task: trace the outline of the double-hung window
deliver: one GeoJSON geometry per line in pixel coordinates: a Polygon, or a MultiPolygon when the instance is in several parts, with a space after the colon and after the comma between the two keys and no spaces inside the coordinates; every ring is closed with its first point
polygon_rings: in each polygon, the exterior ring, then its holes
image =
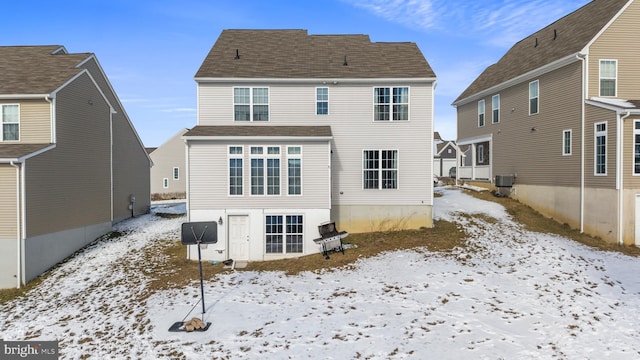
{"type": "Polygon", "coordinates": [[[398,150],[363,150],[363,189],[398,189],[398,150]]]}
{"type": "Polygon", "coordinates": [[[230,146],[228,154],[229,166],[229,195],[235,196],[239,196],[243,195],[243,146],[230,146]]]}
{"type": "Polygon", "coordinates": [[[169,187],[169,179],[167,178],[163,178],[163,188],[165,188],[165,189],[169,187]]]}
{"type": "Polygon", "coordinates": [[[529,115],[531,115],[538,114],[539,110],[539,80],[536,80],[529,83],[529,115]]]}
{"type": "Polygon", "coordinates": [[[287,146],[287,179],[288,195],[302,195],[302,177],[301,160],[302,152],[300,146],[287,146]]]}
{"type": "Polygon", "coordinates": [[[409,120],[409,87],[374,87],[374,120],[379,121],[402,121],[409,120]]]}
{"type": "Polygon", "coordinates": [[[492,96],[492,123],[499,123],[500,111],[500,95],[498,94],[492,96]]]}
{"type": "Polygon", "coordinates": [[[569,128],[569,130],[563,130],[562,147],[562,155],[564,156],[568,156],[572,154],[572,132],[569,128]]]}
{"type": "Polygon", "coordinates": [[[636,175],[640,175],[640,120],[636,120],[635,122],[634,120],[634,134],[633,132],[634,140],[634,167],[633,174],[636,175]]]}
{"type": "Polygon", "coordinates": [[[485,100],[479,100],[478,103],[478,127],[483,127],[485,124],[485,100]]]}
{"type": "Polygon", "coordinates": [[[251,195],[279,195],[280,193],[280,147],[276,146],[267,146],[265,152],[265,147],[259,146],[252,146],[250,151],[251,153],[251,195]]]}
{"type": "Polygon", "coordinates": [[[234,121],[269,121],[269,89],[258,87],[254,88],[237,87],[233,89],[234,93],[234,121]]]}
{"type": "Polygon", "coordinates": [[[303,253],[303,238],[304,230],[303,215],[267,215],[265,218],[265,235],[266,253],[274,254],[287,253],[303,253]]]}
{"type": "Polygon", "coordinates": [[[324,87],[316,88],[316,115],[328,115],[329,95],[329,88],[324,87]]]}
{"type": "Polygon", "coordinates": [[[173,167],[173,180],[179,180],[179,167],[173,167]]]}
{"type": "Polygon", "coordinates": [[[19,118],[20,109],[18,104],[2,104],[0,114],[1,119],[0,120],[2,127],[0,135],[0,141],[18,141],[20,132],[20,116],[19,118]]]}
{"type": "Polygon", "coordinates": [[[600,78],[599,83],[600,90],[599,91],[600,96],[607,97],[615,97],[617,92],[616,90],[617,86],[617,60],[600,60],[599,70],[599,74],[600,78]]]}
{"type": "Polygon", "coordinates": [[[595,149],[595,175],[607,175],[606,163],[607,159],[606,155],[607,137],[607,122],[595,123],[595,137],[594,141],[595,149]]]}

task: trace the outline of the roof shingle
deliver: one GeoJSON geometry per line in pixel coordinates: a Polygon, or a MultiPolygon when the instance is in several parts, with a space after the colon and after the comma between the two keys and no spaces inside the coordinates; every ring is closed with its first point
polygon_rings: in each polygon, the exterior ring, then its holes
{"type": "Polygon", "coordinates": [[[88,53],[68,54],[61,45],[51,45],[47,46],[0,46],[0,95],[25,94],[50,94],[68,80],[84,69],[76,66],[83,61],[94,54],[88,53]]]}
{"type": "Polygon", "coordinates": [[[482,74],[471,83],[454,102],[455,103],[482,91],[505,82],[518,76],[542,67],[555,61],[579,52],[587,45],[608,22],[621,10],[628,0],[593,0],[584,6],[549,25],[515,44],[498,62],[486,68],[482,74]]]}
{"type": "Polygon", "coordinates": [[[196,74],[196,79],[210,78],[434,78],[435,74],[415,43],[409,42],[371,42],[368,35],[308,35],[306,30],[223,30],[196,74]]]}
{"type": "Polygon", "coordinates": [[[332,135],[330,126],[259,126],[237,125],[230,125],[226,126],[196,126],[183,135],[186,137],[242,137],[331,137],[332,135]]]}

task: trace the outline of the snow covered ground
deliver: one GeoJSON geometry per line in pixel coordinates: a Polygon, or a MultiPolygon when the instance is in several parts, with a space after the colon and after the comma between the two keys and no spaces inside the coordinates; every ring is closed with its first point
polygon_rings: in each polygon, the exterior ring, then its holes
{"type": "Polygon", "coordinates": [[[279,272],[235,272],[223,275],[216,282],[205,282],[205,321],[213,323],[207,332],[168,332],[172,323],[201,315],[199,284],[145,296],[153,264],[138,254],[144,246],[158,246],[157,242],[178,239],[178,228],[185,218],[165,219],[148,215],[124,222],[115,228],[124,235],[92,245],[61,266],[26,297],[0,306],[1,337],[5,340],[60,340],[61,358],[128,358],[139,359],[174,358],[201,359],[221,358],[294,359],[640,359],[640,259],[594,250],[557,236],[526,231],[506,214],[501,205],[476,199],[455,189],[439,188],[443,196],[435,199],[435,217],[458,223],[469,235],[469,246],[447,255],[430,253],[424,250],[390,252],[334,271],[287,276],[279,272]]]}

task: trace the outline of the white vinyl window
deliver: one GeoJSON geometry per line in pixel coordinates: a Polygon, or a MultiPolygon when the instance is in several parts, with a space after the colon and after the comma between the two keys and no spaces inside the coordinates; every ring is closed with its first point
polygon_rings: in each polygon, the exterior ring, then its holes
{"type": "Polygon", "coordinates": [[[540,81],[536,80],[529,83],[529,115],[531,115],[538,114],[539,110],[539,82],[540,81]]]}
{"type": "Polygon", "coordinates": [[[483,127],[485,124],[485,100],[479,100],[478,103],[478,127],[483,127]]]}
{"type": "Polygon", "coordinates": [[[316,88],[316,115],[328,115],[329,103],[329,88],[323,87],[319,88],[316,88]]]}
{"type": "Polygon", "coordinates": [[[304,228],[303,215],[267,215],[265,218],[265,243],[266,245],[265,252],[270,254],[291,253],[303,253],[304,228]]]}
{"type": "Polygon", "coordinates": [[[635,122],[634,120],[634,134],[633,132],[634,140],[634,163],[633,174],[636,175],[640,175],[640,121],[636,120],[635,122]]]}
{"type": "Polygon", "coordinates": [[[595,161],[594,163],[595,167],[594,171],[595,175],[607,175],[607,171],[606,167],[607,157],[606,151],[607,145],[607,122],[595,123],[594,143],[595,149],[595,161]]]}
{"type": "Polygon", "coordinates": [[[234,94],[234,121],[269,121],[269,88],[251,88],[237,87],[233,88],[234,94]]]}
{"type": "Polygon", "coordinates": [[[163,178],[163,188],[165,188],[165,189],[169,187],[169,179],[167,178],[163,178]]]}
{"type": "Polygon", "coordinates": [[[492,123],[499,123],[500,119],[500,95],[498,94],[493,96],[492,97],[492,123]]]}
{"type": "Polygon", "coordinates": [[[572,132],[569,128],[569,130],[563,130],[562,143],[562,152],[563,156],[568,156],[572,154],[572,132]]]}
{"type": "Polygon", "coordinates": [[[287,181],[288,195],[302,195],[302,148],[299,146],[287,146],[287,181]]]}
{"type": "Polygon", "coordinates": [[[478,161],[477,159],[478,164],[483,164],[484,162],[484,145],[480,144],[482,145],[478,145],[477,150],[478,153],[477,156],[478,161]]]}
{"type": "Polygon", "coordinates": [[[398,189],[398,150],[363,150],[363,189],[398,189]]]}
{"type": "Polygon", "coordinates": [[[404,121],[409,120],[409,87],[374,87],[374,121],[404,121]]]}
{"type": "Polygon", "coordinates": [[[230,146],[228,151],[229,169],[229,195],[234,196],[243,196],[243,146],[230,146]]]}
{"type": "Polygon", "coordinates": [[[600,96],[607,97],[615,97],[617,93],[617,60],[600,60],[599,73],[599,85],[600,89],[599,92],[600,96]]]}
{"type": "Polygon", "coordinates": [[[18,141],[20,138],[20,109],[19,104],[2,104],[0,114],[0,122],[2,126],[0,137],[0,141],[18,141]]]}
{"type": "Polygon", "coordinates": [[[179,167],[173,167],[173,180],[179,180],[179,167]]]}
{"type": "Polygon", "coordinates": [[[251,149],[251,195],[280,195],[280,147],[276,146],[259,147],[253,146],[251,149]]]}

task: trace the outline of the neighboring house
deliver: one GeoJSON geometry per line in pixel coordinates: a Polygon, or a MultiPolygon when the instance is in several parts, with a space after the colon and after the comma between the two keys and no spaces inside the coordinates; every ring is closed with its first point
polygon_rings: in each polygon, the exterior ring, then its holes
{"type": "Polygon", "coordinates": [[[149,211],[149,173],[150,161],[139,138],[93,53],[70,54],[61,46],[11,46],[0,48],[0,167],[0,287],[19,287],[42,273],[98,237],[112,230],[112,223],[149,211]]]}
{"type": "Polygon", "coordinates": [[[184,198],[186,190],[185,144],[182,137],[189,129],[182,129],[159,147],[154,149],[150,154],[153,165],[151,169],[151,194],[152,198],[184,198]]]}
{"type": "Polygon", "coordinates": [[[637,34],[640,20],[640,2],[624,0],[595,0],[515,44],[497,63],[487,68],[455,101],[458,117],[458,146],[471,146],[464,165],[460,170],[460,177],[476,180],[495,181],[507,186],[514,179],[511,195],[550,217],[608,241],[627,244],[640,244],[640,101],[640,38],[637,34]]]}
{"type": "Polygon", "coordinates": [[[434,137],[434,158],[433,171],[436,176],[449,177],[451,173],[451,168],[455,169],[457,160],[457,147],[455,141],[445,141],[440,138],[438,133],[434,133],[437,134],[438,138],[434,137]]]}
{"type": "Polygon", "coordinates": [[[202,256],[210,259],[261,260],[294,257],[318,252],[320,248],[312,240],[319,237],[318,225],[334,220],[338,229],[354,232],[431,227],[433,198],[432,170],[433,96],[436,76],[415,43],[374,43],[365,35],[308,35],[306,30],[224,30],[194,77],[198,86],[198,125],[186,134],[188,185],[188,216],[190,221],[218,221],[218,243],[206,249],[202,256]]]}

